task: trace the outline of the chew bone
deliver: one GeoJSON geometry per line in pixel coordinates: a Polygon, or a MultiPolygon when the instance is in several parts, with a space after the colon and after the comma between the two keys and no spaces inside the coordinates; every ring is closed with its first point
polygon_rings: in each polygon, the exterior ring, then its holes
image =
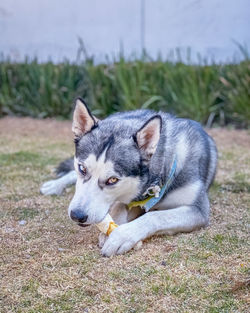
{"type": "Polygon", "coordinates": [[[100,223],[96,224],[96,225],[100,231],[107,235],[108,237],[112,231],[117,227],[119,226],[116,224],[115,223],[110,215],[111,214],[107,214],[104,219],[100,223]]]}

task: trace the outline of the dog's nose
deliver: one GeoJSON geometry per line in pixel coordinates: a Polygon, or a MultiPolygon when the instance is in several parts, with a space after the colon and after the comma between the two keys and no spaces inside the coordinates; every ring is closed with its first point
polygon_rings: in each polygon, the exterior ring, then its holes
{"type": "Polygon", "coordinates": [[[71,211],[70,214],[71,219],[77,222],[82,223],[86,222],[86,221],[88,217],[88,215],[86,215],[80,210],[73,210],[75,211],[71,211]]]}

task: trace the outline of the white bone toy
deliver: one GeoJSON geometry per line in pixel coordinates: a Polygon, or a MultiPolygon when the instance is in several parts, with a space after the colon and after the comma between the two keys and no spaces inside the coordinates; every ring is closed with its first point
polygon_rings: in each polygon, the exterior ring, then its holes
{"type": "Polygon", "coordinates": [[[115,223],[110,215],[111,214],[107,214],[104,219],[100,223],[96,224],[96,225],[100,231],[108,236],[109,236],[112,231],[117,227],[119,226],[116,224],[115,223]]]}

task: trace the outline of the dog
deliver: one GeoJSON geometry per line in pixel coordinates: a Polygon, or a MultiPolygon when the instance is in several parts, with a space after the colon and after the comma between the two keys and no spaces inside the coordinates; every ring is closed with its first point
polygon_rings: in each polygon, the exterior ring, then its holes
{"type": "Polygon", "coordinates": [[[46,195],[55,194],[61,194],[67,185],[76,183],[75,193],[68,209],[68,213],[71,219],[83,227],[101,222],[108,212],[119,226],[107,237],[101,239],[102,255],[109,257],[118,254],[122,254],[132,249],[139,242],[155,234],[164,234],[173,235],[180,232],[189,232],[207,226],[209,222],[210,208],[208,196],[208,191],[214,179],[217,165],[217,148],[212,138],[205,132],[200,124],[192,120],[179,118],[167,113],[148,110],[138,110],[114,114],[102,120],[98,120],[91,112],[83,100],[79,97],[75,103],[72,127],[75,139],[75,157],[60,164],[57,170],[59,178],[48,182],[42,185],[41,192],[46,195]]]}

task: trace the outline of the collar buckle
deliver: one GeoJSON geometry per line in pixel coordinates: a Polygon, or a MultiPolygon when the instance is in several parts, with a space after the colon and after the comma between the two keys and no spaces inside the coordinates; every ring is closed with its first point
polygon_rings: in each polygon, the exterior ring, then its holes
{"type": "Polygon", "coordinates": [[[143,194],[143,196],[153,196],[157,198],[159,198],[161,189],[159,185],[154,185],[156,186],[150,186],[143,194]]]}

